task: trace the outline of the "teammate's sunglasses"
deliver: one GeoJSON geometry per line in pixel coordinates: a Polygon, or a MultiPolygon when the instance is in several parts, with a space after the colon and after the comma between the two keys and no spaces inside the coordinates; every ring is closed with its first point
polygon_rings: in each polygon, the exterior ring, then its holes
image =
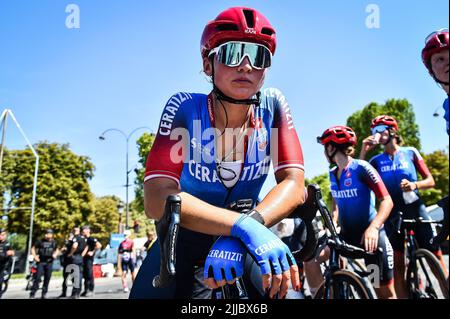
{"type": "Polygon", "coordinates": [[[446,28],[445,28],[438,30],[431,33],[425,38],[425,44],[427,44],[433,37],[437,35],[439,36],[439,35],[444,33],[448,33],[450,31],[446,28]]]}
{"type": "Polygon", "coordinates": [[[376,134],[377,133],[381,133],[390,128],[388,127],[390,126],[384,125],[380,125],[373,127],[371,130],[372,135],[376,134]]]}

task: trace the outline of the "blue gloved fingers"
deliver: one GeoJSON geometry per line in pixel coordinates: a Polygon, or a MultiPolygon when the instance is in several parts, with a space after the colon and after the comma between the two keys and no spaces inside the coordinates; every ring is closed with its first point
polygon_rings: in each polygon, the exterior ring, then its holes
{"type": "Polygon", "coordinates": [[[297,265],[297,263],[293,255],[289,250],[287,254],[289,264],[290,266],[295,265],[297,265]]]}
{"type": "Polygon", "coordinates": [[[228,268],[226,269],[225,270],[225,278],[227,282],[231,282],[232,281],[236,278],[233,274],[232,269],[235,269],[233,268],[228,268]]]}
{"type": "Polygon", "coordinates": [[[224,280],[223,273],[223,268],[218,265],[219,264],[213,266],[214,281],[215,280],[217,282],[224,280]]]}
{"type": "Polygon", "coordinates": [[[286,253],[283,257],[279,259],[281,266],[282,272],[288,271],[290,268],[290,261],[291,261],[288,253],[286,253]]]}
{"type": "Polygon", "coordinates": [[[276,257],[278,256],[273,256],[275,257],[270,257],[269,262],[270,260],[272,274],[279,275],[283,272],[282,270],[282,266],[281,266],[278,258],[276,257]]]}
{"type": "Polygon", "coordinates": [[[261,269],[261,274],[264,275],[268,274],[271,275],[272,273],[271,265],[269,261],[267,260],[261,260],[257,262],[261,269]]]}

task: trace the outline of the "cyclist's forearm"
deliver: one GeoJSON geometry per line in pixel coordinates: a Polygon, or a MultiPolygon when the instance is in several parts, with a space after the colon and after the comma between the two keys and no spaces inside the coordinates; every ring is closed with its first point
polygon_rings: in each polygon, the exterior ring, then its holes
{"type": "Polygon", "coordinates": [[[181,216],[181,226],[190,230],[206,234],[215,235],[230,235],[231,229],[239,217],[239,213],[214,206],[199,199],[187,193],[181,192],[179,195],[182,201],[181,216]]]}
{"type": "Polygon", "coordinates": [[[435,186],[435,182],[433,177],[431,176],[433,175],[428,175],[426,178],[420,181],[417,181],[415,182],[416,186],[419,190],[422,189],[427,189],[432,188],[435,186]]]}
{"type": "Polygon", "coordinates": [[[304,174],[302,170],[294,169],[292,171],[284,176],[280,176],[281,182],[271,190],[263,200],[257,205],[256,209],[263,217],[266,227],[271,227],[283,219],[290,215],[291,212],[298,206],[304,203],[305,198],[305,194],[303,174],[304,174]]]}
{"type": "Polygon", "coordinates": [[[187,193],[181,191],[177,188],[175,183],[170,184],[162,183],[158,181],[153,183],[151,181],[144,184],[145,200],[145,211],[148,217],[160,220],[164,213],[166,200],[169,195],[179,195],[181,198],[181,226],[190,230],[207,234],[216,235],[229,235],[234,222],[238,219],[239,214],[231,211],[213,206],[187,193]]]}
{"type": "Polygon", "coordinates": [[[376,228],[380,229],[385,222],[389,216],[393,207],[393,203],[391,198],[392,197],[388,196],[382,199],[379,206],[378,212],[371,224],[371,226],[375,226],[376,228]]]}

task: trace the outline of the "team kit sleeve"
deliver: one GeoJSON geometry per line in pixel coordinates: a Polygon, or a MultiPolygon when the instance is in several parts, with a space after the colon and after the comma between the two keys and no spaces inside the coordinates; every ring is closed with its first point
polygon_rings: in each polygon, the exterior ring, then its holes
{"type": "Polygon", "coordinates": [[[183,162],[185,157],[186,147],[178,147],[183,144],[183,136],[171,133],[178,128],[186,128],[183,108],[187,107],[189,102],[192,98],[188,93],[179,93],[172,96],[167,103],[162,114],[156,138],[147,158],[144,182],[154,178],[164,177],[176,181],[179,187],[181,174],[183,167],[183,162]],[[178,135],[173,137],[170,135],[178,135]]]}
{"type": "Polygon", "coordinates": [[[431,174],[426,164],[418,150],[415,148],[411,148],[411,150],[413,153],[413,162],[416,169],[423,178],[431,174]]]}
{"type": "Polygon", "coordinates": [[[362,179],[375,194],[375,196],[379,199],[381,199],[389,195],[389,193],[386,187],[379,174],[374,167],[367,162],[363,161],[361,161],[362,173],[362,179]]]}
{"type": "Polygon", "coordinates": [[[304,170],[304,162],[302,148],[296,131],[294,125],[292,116],[289,105],[284,96],[281,92],[276,91],[276,100],[274,106],[274,124],[272,130],[271,153],[272,160],[275,173],[280,170],[288,168],[296,168],[304,170]]]}

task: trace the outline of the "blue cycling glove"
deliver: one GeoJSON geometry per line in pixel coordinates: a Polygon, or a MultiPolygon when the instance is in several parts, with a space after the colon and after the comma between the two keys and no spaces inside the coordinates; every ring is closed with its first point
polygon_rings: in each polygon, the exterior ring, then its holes
{"type": "Polygon", "coordinates": [[[296,263],[294,258],[288,247],[273,233],[267,228],[254,219],[248,216],[243,214],[234,224],[231,230],[231,236],[239,238],[245,245],[260,267],[263,275],[272,273],[279,274],[290,269],[290,265],[295,265],[296,263]]]}
{"type": "Polygon", "coordinates": [[[247,251],[245,247],[239,239],[232,237],[220,236],[211,248],[205,262],[204,271],[204,275],[205,279],[211,277],[210,268],[211,268],[213,277],[217,281],[225,280],[230,281],[243,275],[245,258],[247,251]]]}

